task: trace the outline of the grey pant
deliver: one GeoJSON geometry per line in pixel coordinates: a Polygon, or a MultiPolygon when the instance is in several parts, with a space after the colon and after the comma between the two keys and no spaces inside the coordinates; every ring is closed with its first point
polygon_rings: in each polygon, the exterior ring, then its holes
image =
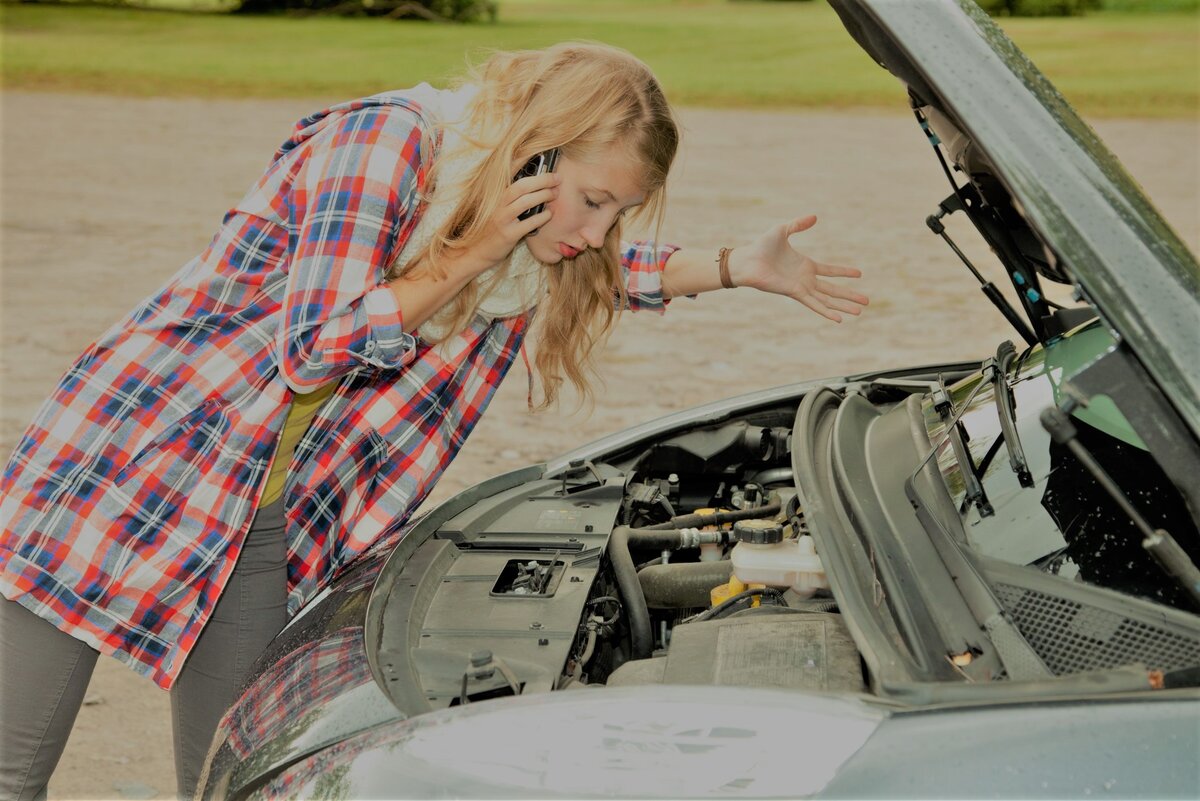
{"type": "MultiPolygon", "coordinates": [[[[286,623],[286,550],[282,501],[259,510],[230,579],[171,691],[177,788],[180,798],[191,798],[218,720],[238,695],[256,659],[286,623]]],[[[58,630],[17,603],[0,598],[0,801],[45,798],[48,782],[62,753],[86,691],[98,655],[95,650],[58,630]]]]}

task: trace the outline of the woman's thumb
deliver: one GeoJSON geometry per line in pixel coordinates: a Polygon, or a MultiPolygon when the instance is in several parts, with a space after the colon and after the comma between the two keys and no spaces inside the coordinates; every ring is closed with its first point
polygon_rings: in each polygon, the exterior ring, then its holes
{"type": "Polygon", "coordinates": [[[807,230],[817,223],[817,218],[814,214],[805,217],[794,219],[787,227],[788,236],[807,230]]]}

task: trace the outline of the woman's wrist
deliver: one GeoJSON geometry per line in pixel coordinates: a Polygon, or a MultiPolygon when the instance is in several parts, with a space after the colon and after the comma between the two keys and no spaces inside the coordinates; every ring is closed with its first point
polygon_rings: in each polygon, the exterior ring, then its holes
{"type": "Polygon", "coordinates": [[[405,330],[413,331],[430,318],[443,306],[448,303],[472,280],[488,267],[466,251],[452,251],[438,260],[436,276],[432,270],[424,270],[418,275],[403,275],[385,282],[396,299],[405,330]]]}
{"type": "Polygon", "coordinates": [[[729,264],[729,260],[733,249],[728,247],[721,247],[718,252],[717,260],[719,278],[723,288],[730,289],[737,287],[731,277],[729,264]]]}
{"type": "Polygon", "coordinates": [[[453,249],[445,252],[441,261],[445,274],[461,288],[490,268],[495,266],[490,260],[481,257],[471,250],[467,249],[453,249]]]}
{"type": "MultiPolygon", "coordinates": [[[[720,249],[714,250],[706,248],[691,249],[685,246],[672,254],[668,259],[662,273],[663,295],[668,298],[701,293],[723,289],[723,285],[720,276],[720,249]]],[[[743,285],[739,278],[739,248],[730,248],[727,255],[730,278],[735,287],[743,285]]]]}
{"type": "Polygon", "coordinates": [[[734,287],[751,287],[753,283],[750,267],[749,250],[746,246],[729,247],[726,262],[730,281],[734,287]]]}

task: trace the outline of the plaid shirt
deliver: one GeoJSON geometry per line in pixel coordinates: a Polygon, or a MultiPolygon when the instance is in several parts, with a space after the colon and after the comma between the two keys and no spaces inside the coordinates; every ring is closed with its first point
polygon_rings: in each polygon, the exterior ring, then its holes
{"type": "MultiPolygon", "coordinates": [[[[294,451],[284,495],[288,529],[289,610],[293,613],[347,563],[384,535],[394,539],[467,438],[520,349],[530,313],[490,322],[481,316],[442,349],[432,349],[404,329],[395,296],[382,282],[383,269],[400,250],[420,216],[419,192],[436,148],[424,110],[401,91],[343,103],[304,119],[245,198],[228,213],[209,247],[96,341],[70,367],[19,442],[0,480],[0,591],[66,632],[170,688],[231,573],[253,514],[292,395],[335,381],[340,383],[294,451]]],[[[632,243],[621,254],[632,309],[663,310],[660,271],[673,249],[632,243]]]]}

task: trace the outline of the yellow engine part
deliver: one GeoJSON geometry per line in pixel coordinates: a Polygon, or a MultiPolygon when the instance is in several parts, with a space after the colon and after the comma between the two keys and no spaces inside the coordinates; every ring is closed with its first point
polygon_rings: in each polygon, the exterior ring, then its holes
{"type": "MultiPolygon", "coordinates": [[[[730,582],[714,587],[710,592],[710,598],[712,606],[717,605],[731,597],[748,589],[757,588],[765,588],[766,584],[756,583],[747,584],[742,582],[735,576],[731,576],[730,582]]],[[[760,604],[760,598],[756,596],[751,600],[751,606],[757,608],[760,604]]]]}

